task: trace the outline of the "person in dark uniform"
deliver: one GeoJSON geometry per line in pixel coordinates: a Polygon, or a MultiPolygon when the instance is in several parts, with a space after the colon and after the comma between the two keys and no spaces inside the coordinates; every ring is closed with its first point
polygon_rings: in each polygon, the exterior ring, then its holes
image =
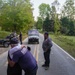
{"type": "Polygon", "coordinates": [[[44,57],[45,61],[43,65],[41,66],[44,67],[46,68],[44,69],[48,69],[49,68],[50,60],[50,54],[52,45],[52,41],[50,37],[49,39],[49,35],[48,32],[45,32],[44,35],[44,40],[42,46],[44,53],[44,57]]]}
{"type": "Polygon", "coordinates": [[[21,31],[19,36],[20,44],[22,44],[22,35],[21,31]]]}

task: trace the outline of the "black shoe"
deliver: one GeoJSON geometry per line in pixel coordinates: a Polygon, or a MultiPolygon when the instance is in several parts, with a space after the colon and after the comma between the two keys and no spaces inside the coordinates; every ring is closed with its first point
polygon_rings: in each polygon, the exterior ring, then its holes
{"type": "Polygon", "coordinates": [[[49,66],[45,66],[45,70],[48,70],[49,68],[49,66]]]}
{"type": "Polygon", "coordinates": [[[47,65],[43,64],[42,67],[45,67],[47,65]]]}

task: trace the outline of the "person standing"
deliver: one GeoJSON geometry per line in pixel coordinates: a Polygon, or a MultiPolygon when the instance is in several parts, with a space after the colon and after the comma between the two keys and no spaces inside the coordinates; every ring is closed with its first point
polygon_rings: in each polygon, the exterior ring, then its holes
{"type": "MultiPolygon", "coordinates": [[[[13,56],[11,61],[9,58],[9,64],[12,68],[17,62],[19,64],[21,68],[25,71],[25,75],[36,75],[37,71],[38,68],[37,63],[35,59],[31,53],[27,48],[23,48],[23,49],[20,50],[20,49],[13,53],[13,56]]],[[[12,44],[12,42],[13,42],[17,39],[13,39],[11,43],[11,45],[13,48],[16,47],[17,41],[16,44],[12,44]]]]}
{"type": "Polygon", "coordinates": [[[41,66],[44,67],[45,67],[46,71],[49,67],[50,61],[50,55],[52,44],[53,46],[51,38],[49,38],[49,36],[48,32],[45,32],[44,35],[44,40],[42,46],[44,53],[44,57],[45,61],[43,65],[41,66]]]}
{"type": "Polygon", "coordinates": [[[20,44],[22,44],[22,33],[20,32],[19,36],[20,44]]]}
{"type": "Polygon", "coordinates": [[[18,41],[17,39],[13,41],[11,40],[14,39],[16,37],[12,38],[10,41],[10,45],[11,43],[16,45],[17,46],[13,48],[13,46],[11,46],[11,48],[8,52],[8,62],[7,71],[7,75],[22,75],[22,70],[19,64],[17,63],[12,67],[10,66],[9,61],[10,60],[12,60],[13,55],[12,54],[19,49],[21,49],[22,48],[20,44],[15,44],[19,42],[18,41]]]}

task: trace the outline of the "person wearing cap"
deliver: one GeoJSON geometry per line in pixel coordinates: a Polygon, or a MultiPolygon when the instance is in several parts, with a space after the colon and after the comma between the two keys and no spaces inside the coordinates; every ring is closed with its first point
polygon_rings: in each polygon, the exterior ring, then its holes
{"type": "MultiPolygon", "coordinates": [[[[13,40],[12,39],[10,44],[11,44],[11,47],[14,47],[12,48],[13,50],[12,50],[13,52],[12,52],[10,50],[11,54],[10,55],[13,53],[13,55],[11,56],[11,60],[9,59],[9,61],[8,62],[11,67],[14,67],[17,62],[20,65],[21,69],[23,69],[25,71],[25,75],[36,75],[38,66],[37,66],[37,63],[34,57],[33,56],[30,51],[28,50],[29,48],[28,49],[26,47],[20,47],[20,46],[17,46],[18,42],[16,42],[17,40],[16,39],[13,39],[13,40]],[[14,50],[17,47],[17,50],[14,50]],[[16,43],[14,43],[15,41],[16,43]],[[14,50],[14,51],[13,50],[14,50]],[[14,52],[15,51],[15,52],[14,52]]],[[[22,46],[22,45],[21,45],[22,46]]]]}
{"type": "Polygon", "coordinates": [[[26,46],[20,46],[22,45],[18,44],[18,38],[17,40],[15,36],[14,39],[13,37],[10,41],[10,44],[15,44],[16,46],[15,45],[14,49],[12,45],[11,48],[8,52],[8,62],[7,71],[7,75],[22,75],[22,70],[19,64],[17,62],[12,68],[9,64],[9,60],[12,60],[13,56],[13,53],[23,48],[24,47],[26,46]],[[14,40],[14,41],[13,42],[13,40],[14,40]]]}
{"type": "Polygon", "coordinates": [[[44,67],[45,67],[46,71],[49,67],[50,61],[50,55],[52,44],[53,46],[51,38],[49,36],[48,32],[45,32],[44,35],[44,40],[42,46],[44,53],[44,57],[45,61],[43,65],[41,66],[44,67]]]}

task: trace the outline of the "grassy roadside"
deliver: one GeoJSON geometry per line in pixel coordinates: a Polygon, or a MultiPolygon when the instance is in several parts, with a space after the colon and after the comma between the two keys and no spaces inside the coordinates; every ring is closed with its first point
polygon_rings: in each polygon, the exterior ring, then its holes
{"type": "Polygon", "coordinates": [[[23,35],[22,38],[22,40],[26,39],[28,35],[25,33],[21,34],[23,35]]]}
{"type": "MultiPolygon", "coordinates": [[[[11,34],[11,32],[1,31],[0,32],[0,39],[3,39],[10,34],[11,34]]],[[[22,39],[25,39],[27,36],[27,34],[23,33],[23,35],[22,39]]]]}
{"type": "Polygon", "coordinates": [[[2,39],[9,35],[10,33],[11,32],[1,31],[0,32],[0,39],[2,39]]]}
{"type": "Polygon", "coordinates": [[[65,50],[71,55],[75,58],[75,36],[70,36],[58,35],[60,36],[50,34],[50,36],[54,42],[64,49],[65,50]]]}

